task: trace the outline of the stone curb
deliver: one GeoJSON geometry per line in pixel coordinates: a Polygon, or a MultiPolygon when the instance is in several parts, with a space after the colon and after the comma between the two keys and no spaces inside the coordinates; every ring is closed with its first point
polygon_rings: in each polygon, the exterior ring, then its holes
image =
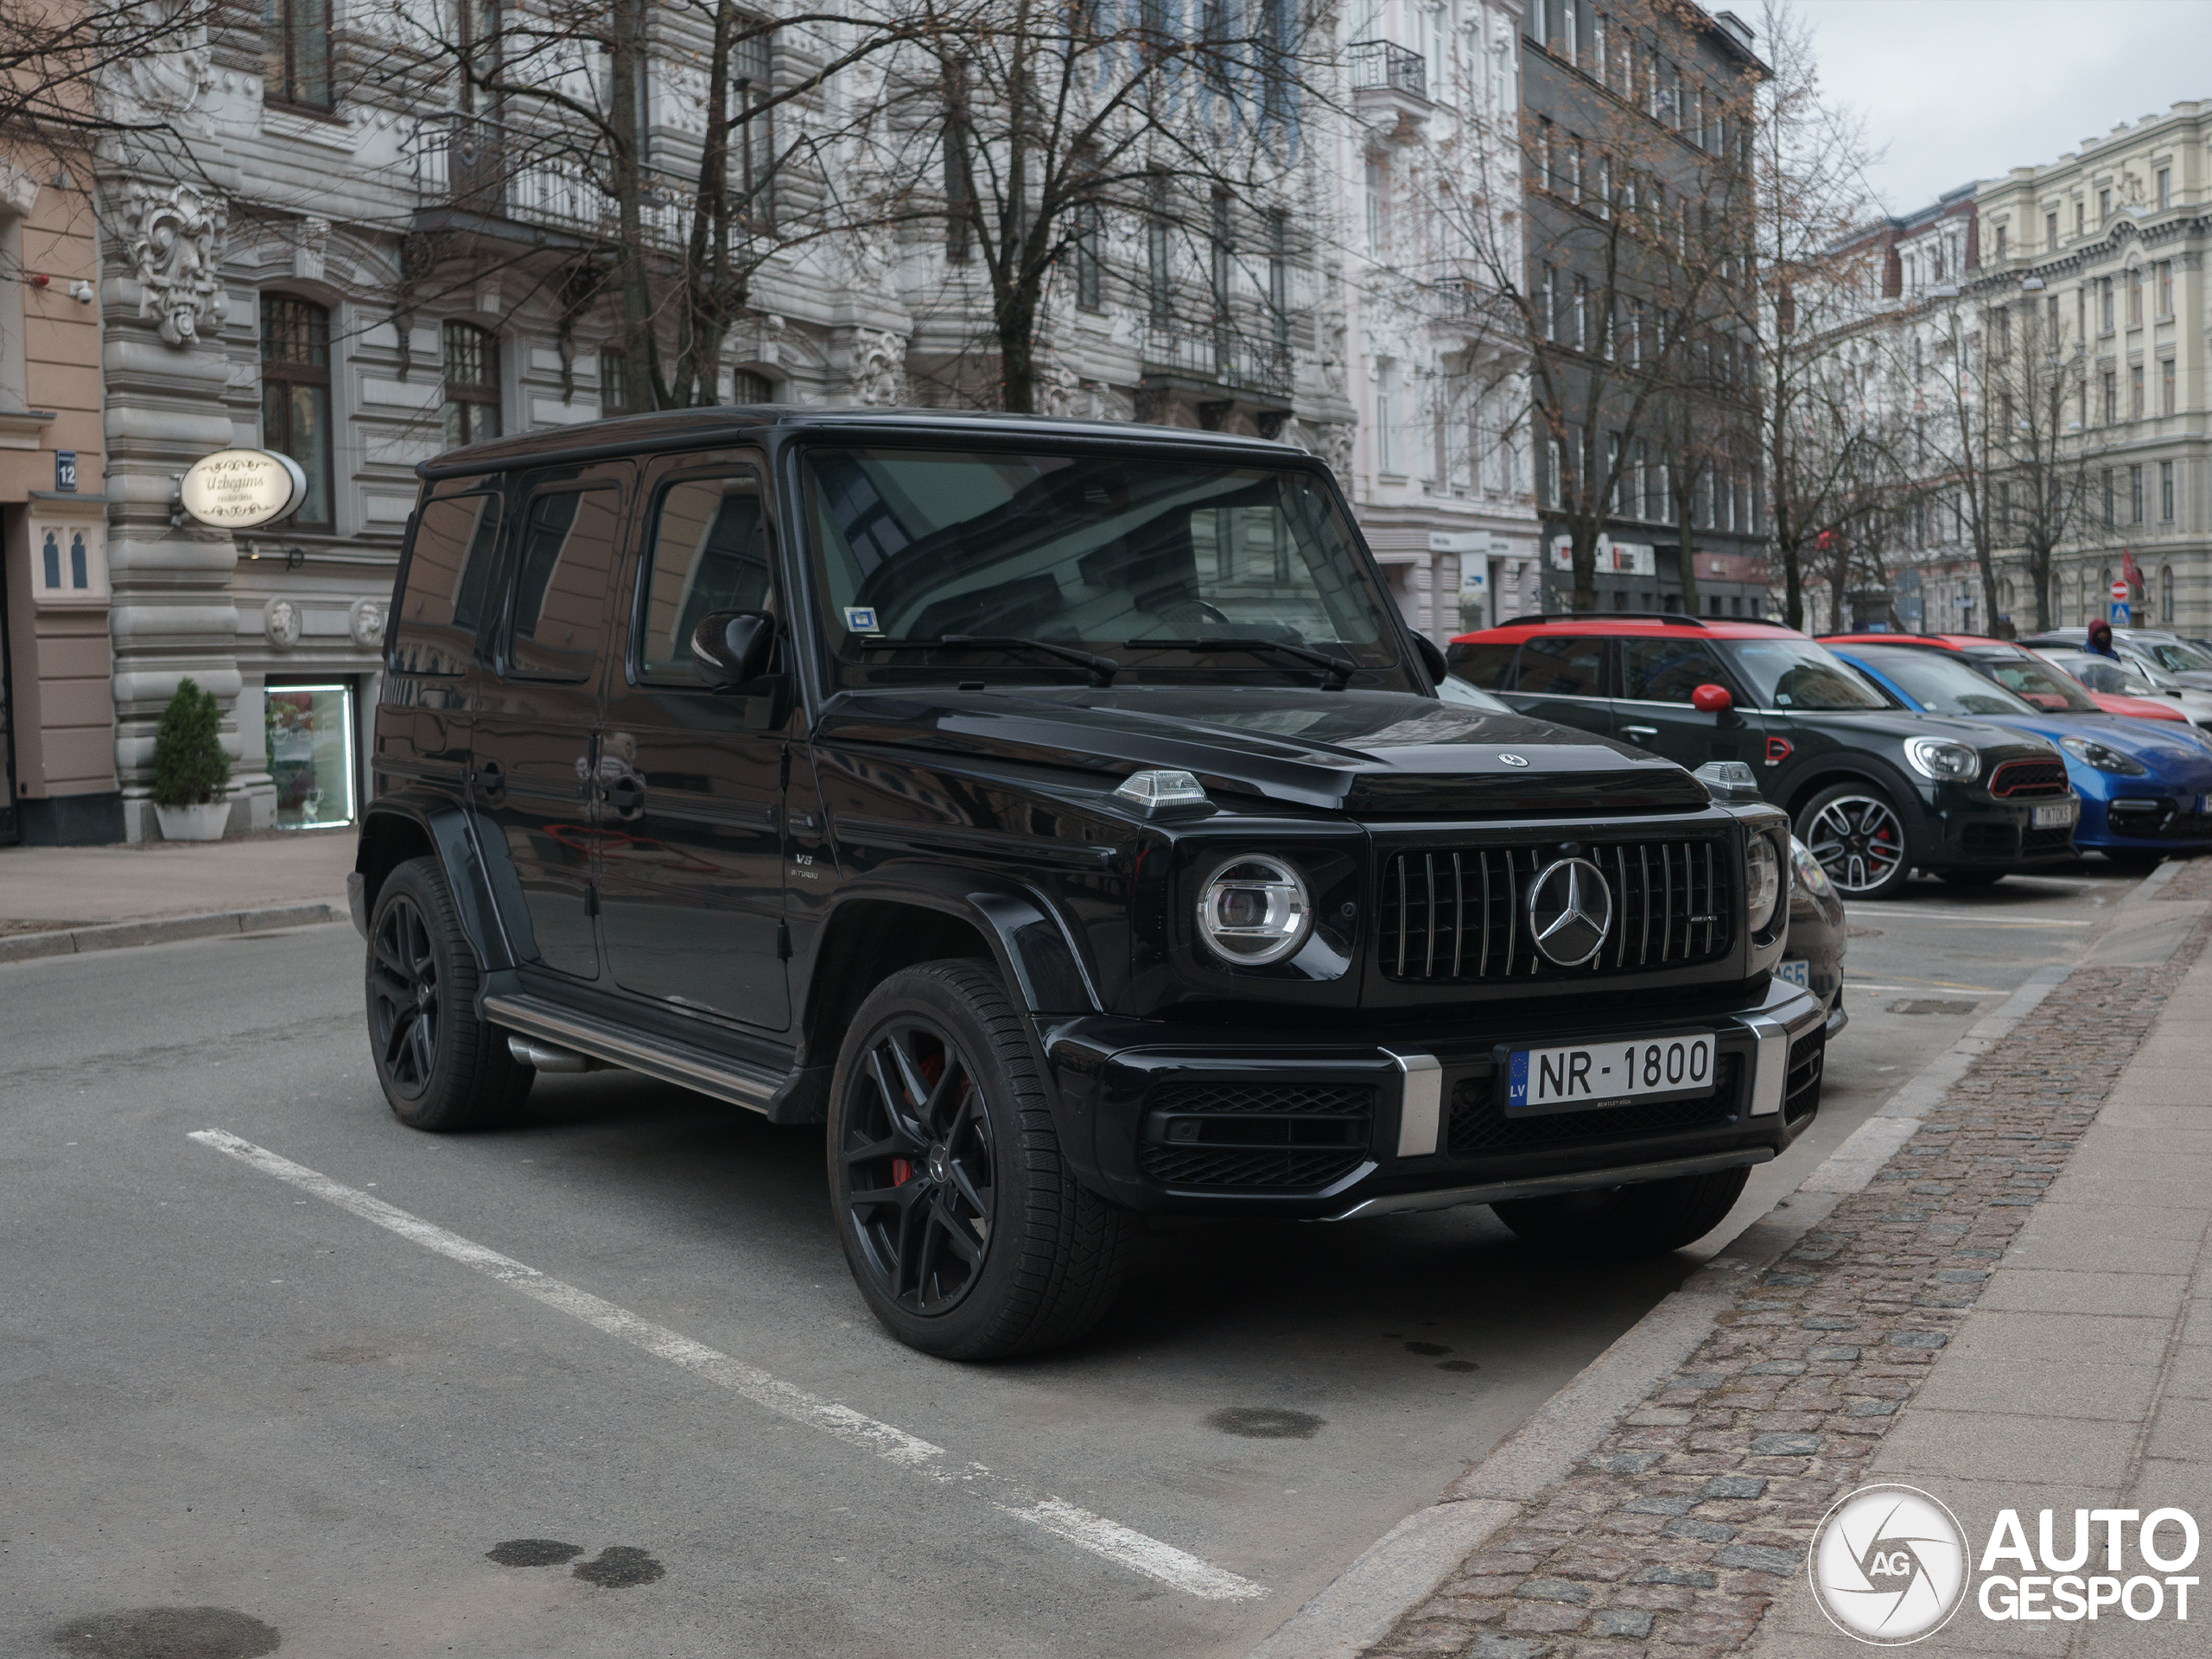
{"type": "Polygon", "coordinates": [[[350,911],[343,899],[126,921],[60,931],[0,938],[0,963],[283,928],[350,921],[350,911]]]}
{"type": "MultiPolygon", "coordinates": [[[[2072,965],[2045,967],[1902,1086],[1768,1215],[1756,1221],[1627,1331],[1448,1489],[1440,1501],[1400,1522],[1249,1653],[1248,1659],[1355,1659],[1391,1631],[1408,1611],[1426,1601],[1471,1551],[1520,1516],[1537,1495],[1567,1477],[1624,1416],[1704,1343],[1744,1287],[1827,1217],[1845,1197],[1864,1190],[1956,1082],[2072,975],[2072,965]]],[[[2122,902],[2147,895],[2148,882],[2122,902]]]]}

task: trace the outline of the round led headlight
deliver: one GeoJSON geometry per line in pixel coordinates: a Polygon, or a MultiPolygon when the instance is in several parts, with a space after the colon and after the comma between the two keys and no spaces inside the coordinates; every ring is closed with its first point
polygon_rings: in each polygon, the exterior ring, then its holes
{"type": "Polygon", "coordinates": [[[1764,834],[1752,836],[1746,848],[1746,907],[1750,929],[1755,935],[1764,931],[1773,919],[1781,893],[1780,865],[1772,840],[1764,834]]]}
{"type": "Polygon", "coordinates": [[[1923,776],[1938,781],[1971,781],[1980,774],[1980,759],[1977,751],[1965,743],[1946,739],[1916,737],[1907,740],[1904,752],[1910,765],[1923,776]]]}
{"type": "Polygon", "coordinates": [[[1312,930],[1312,907],[1306,883],[1297,870],[1282,859],[1263,855],[1243,855],[1221,863],[1203,883],[1197,906],[1198,930],[1217,957],[1236,966],[1263,966],[1286,959],[1302,945],[1312,930]]]}

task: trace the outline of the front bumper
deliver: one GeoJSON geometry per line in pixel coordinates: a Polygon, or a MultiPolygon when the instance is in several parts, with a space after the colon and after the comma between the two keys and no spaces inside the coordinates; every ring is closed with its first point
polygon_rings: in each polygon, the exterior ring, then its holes
{"type": "Polygon", "coordinates": [[[1929,854],[1915,861],[1932,868],[2000,867],[2016,868],[2063,861],[2074,855],[2076,824],[2037,830],[2032,823],[2032,807],[2061,798],[2055,797],[2013,801],[1995,799],[1974,785],[1944,785],[1933,789],[1933,821],[1928,825],[1936,845],[1929,854]]]}
{"type": "Polygon", "coordinates": [[[1062,1140],[1089,1183],[1121,1205],[1150,1212],[1342,1219],[1625,1184],[1767,1161],[1789,1146],[1816,1113],[1828,1013],[1822,999],[1776,980],[1760,1006],[1726,1014],[1643,1020],[1593,1013],[1598,1000],[1515,1022],[1459,1020],[1451,1027],[1391,1032],[1381,1042],[1300,1042],[1281,1033],[1216,1029],[1104,1017],[1056,1024],[1042,1033],[1058,1098],[1062,1140]],[[1713,1033],[1717,1086],[1712,1096],[1516,1120],[1503,1116],[1498,1046],[1660,1039],[1695,1031],[1713,1033]]]}
{"type": "Polygon", "coordinates": [[[2212,844],[2212,815],[2197,814],[2194,810],[2202,791],[2145,785],[2143,779],[2120,779],[2110,799],[2083,798],[2082,822],[2075,835],[2078,846],[2102,849],[2187,849],[2212,844]]]}

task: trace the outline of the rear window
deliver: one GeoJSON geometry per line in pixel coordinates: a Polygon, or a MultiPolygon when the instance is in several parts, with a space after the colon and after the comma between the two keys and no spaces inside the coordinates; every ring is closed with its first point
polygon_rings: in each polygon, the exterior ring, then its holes
{"type": "Polygon", "coordinates": [[[422,505],[397,607],[390,626],[388,662],[392,672],[408,675],[460,675],[471,662],[495,563],[501,502],[496,494],[479,493],[441,497],[422,505]]]}
{"type": "Polygon", "coordinates": [[[1571,636],[1532,639],[1521,646],[1514,688],[1518,693],[1567,696],[1598,696],[1605,695],[1602,681],[1605,642],[1602,638],[1571,636]]]}
{"type": "Polygon", "coordinates": [[[1968,665],[2037,709],[2047,711],[2094,712],[2097,705],[2075,682],[2037,658],[2024,654],[1995,654],[1967,653],[1968,665]]]}
{"type": "Polygon", "coordinates": [[[1465,683],[1489,690],[1510,690],[1512,668],[1517,647],[1510,644],[1492,642],[1470,642],[1450,646],[1447,661],[1451,676],[1465,683]]]}

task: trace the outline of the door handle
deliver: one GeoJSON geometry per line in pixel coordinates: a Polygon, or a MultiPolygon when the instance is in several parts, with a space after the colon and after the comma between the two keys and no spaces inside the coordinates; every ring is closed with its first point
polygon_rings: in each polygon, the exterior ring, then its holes
{"type": "Polygon", "coordinates": [[[641,781],[634,777],[622,777],[602,791],[602,798],[613,808],[619,817],[628,819],[641,815],[645,805],[645,791],[641,781]]]}
{"type": "Polygon", "coordinates": [[[1656,739],[1658,734],[1658,728],[1651,726],[1637,725],[1625,725],[1621,728],[1624,734],[1632,738],[1642,739],[1656,739]]]}

